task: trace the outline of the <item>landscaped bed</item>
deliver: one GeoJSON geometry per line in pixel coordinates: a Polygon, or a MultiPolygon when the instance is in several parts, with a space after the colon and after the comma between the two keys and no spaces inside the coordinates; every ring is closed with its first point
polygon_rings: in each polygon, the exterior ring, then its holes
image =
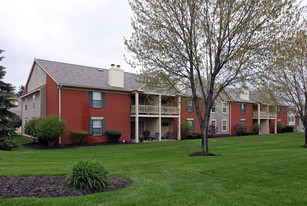
{"type": "MultiPolygon", "coordinates": [[[[8,176],[0,176],[0,199],[6,198],[25,197],[34,197],[38,198],[45,197],[57,197],[76,196],[92,194],[95,192],[77,191],[69,188],[66,184],[65,180],[65,176],[55,176],[57,175],[49,176],[44,176],[41,175],[37,176],[16,177],[8,176]]],[[[125,179],[117,177],[111,177],[111,184],[104,190],[101,192],[106,192],[121,189],[128,186],[132,183],[125,179]]]]}

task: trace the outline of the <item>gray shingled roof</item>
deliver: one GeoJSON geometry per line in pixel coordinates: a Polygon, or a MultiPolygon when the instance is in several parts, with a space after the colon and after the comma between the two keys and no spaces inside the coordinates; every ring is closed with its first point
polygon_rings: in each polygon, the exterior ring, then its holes
{"type": "Polygon", "coordinates": [[[108,83],[108,69],[104,69],[100,68],[84,66],[71,64],[52,61],[46,60],[36,59],[35,61],[42,67],[47,71],[47,72],[58,84],[66,86],[71,86],[89,88],[105,89],[109,90],[128,91],[133,91],[140,87],[142,84],[137,81],[137,74],[125,72],[124,77],[124,88],[110,86],[108,83]]]}

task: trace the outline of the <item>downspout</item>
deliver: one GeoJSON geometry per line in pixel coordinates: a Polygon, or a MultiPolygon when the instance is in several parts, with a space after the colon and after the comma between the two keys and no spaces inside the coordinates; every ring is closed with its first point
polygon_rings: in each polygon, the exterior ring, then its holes
{"type": "MultiPolygon", "coordinates": [[[[61,121],[61,91],[62,85],[60,85],[58,86],[59,90],[59,121],[61,121]]],[[[59,137],[59,143],[61,146],[61,134],[59,137]]]]}

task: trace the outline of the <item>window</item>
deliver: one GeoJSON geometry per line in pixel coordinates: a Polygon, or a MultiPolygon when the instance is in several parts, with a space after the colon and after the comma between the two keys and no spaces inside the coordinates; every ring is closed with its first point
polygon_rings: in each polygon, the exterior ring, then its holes
{"type": "Polygon", "coordinates": [[[102,106],[102,102],[101,99],[102,101],[101,94],[100,92],[93,92],[93,107],[101,108],[102,106]]]}
{"type": "Polygon", "coordinates": [[[277,112],[279,116],[280,115],[282,114],[282,109],[279,105],[277,108],[277,112]]]}
{"type": "Polygon", "coordinates": [[[27,99],[25,99],[25,111],[27,111],[27,99]]]}
{"type": "Polygon", "coordinates": [[[211,110],[212,113],[215,113],[216,109],[216,105],[214,104],[213,103],[211,110]]]}
{"type": "Polygon", "coordinates": [[[188,123],[191,127],[193,129],[189,132],[195,132],[195,123],[194,119],[189,119],[185,121],[188,122],[188,123]]]}
{"type": "Polygon", "coordinates": [[[241,104],[240,107],[240,113],[242,114],[246,114],[246,104],[241,104]]]}
{"type": "Polygon", "coordinates": [[[104,135],[105,133],[105,120],[101,118],[97,119],[93,118],[94,119],[90,119],[89,134],[90,136],[97,135],[104,135]]]}
{"type": "Polygon", "coordinates": [[[105,108],[105,93],[97,92],[89,92],[89,106],[92,108],[105,108]]]}
{"type": "Polygon", "coordinates": [[[35,95],[33,95],[33,109],[35,109],[35,95]]]}
{"type": "Polygon", "coordinates": [[[227,120],[222,120],[222,131],[225,132],[227,131],[227,120]]]}
{"type": "Polygon", "coordinates": [[[193,102],[190,98],[187,102],[186,109],[186,111],[191,111],[189,112],[195,111],[195,107],[193,102]]]}
{"type": "Polygon", "coordinates": [[[245,129],[247,129],[246,119],[245,121],[245,119],[241,119],[240,122],[240,124],[245,126],[245,129]]]}
{"type": "Polygon", "coordinates": [[[212,126],[216,126],[216,120],[211,120],[211,124],[212,126]]]}
{"type": "Polygon", "coordinates": [[[228,104],[224,103],[222,105],[222,111],[223,113],[227,113],[227,105],[228,104]]]}

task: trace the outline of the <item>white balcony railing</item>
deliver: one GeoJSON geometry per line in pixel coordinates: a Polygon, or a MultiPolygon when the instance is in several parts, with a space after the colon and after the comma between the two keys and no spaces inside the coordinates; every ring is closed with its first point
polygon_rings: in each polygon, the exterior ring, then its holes
{"type": "MultiPolygon", "coordinates": [[[[276,118],[276,113],[274,112],[260,111],[260,119],[272,119],[276,118]]],[[[258,111],[253,111],[253,119],[258,119],[258,111]]]]}
{"type": "MultiPolygon", "coordinates": [[[[159,113],[159,106],[149,105],[139,105],[138,108],[138,112],[139,114],[148,115],[158,115],[159,113]]],[[[179,114],[178,109],[177,107],[167,106],[162,106],[161,109],[161,114],[164,115],[175,115],[179,114]]],[[[135,105],[131,105],[131,114],[135,114],[136,112],[136,110],[135,105]]]]}

